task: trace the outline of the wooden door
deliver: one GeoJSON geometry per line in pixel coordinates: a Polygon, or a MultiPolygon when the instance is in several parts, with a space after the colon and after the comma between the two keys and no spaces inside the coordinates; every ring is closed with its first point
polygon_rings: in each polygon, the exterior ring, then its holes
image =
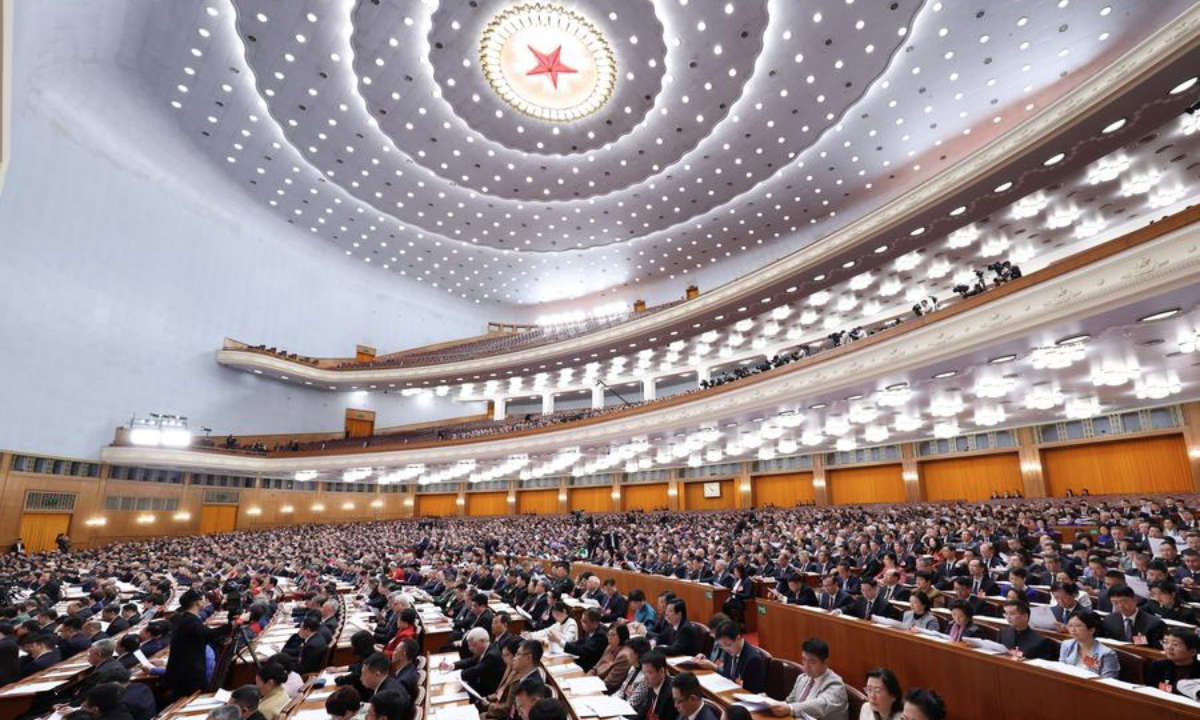
{"type": "Polygon", "coordinates": [[[28,553],[56,549],[55,539],[61,533],[68,533],[72,517],[71,513],[22,513],[20,529],[20,536],[24,541],[28,553]]]}

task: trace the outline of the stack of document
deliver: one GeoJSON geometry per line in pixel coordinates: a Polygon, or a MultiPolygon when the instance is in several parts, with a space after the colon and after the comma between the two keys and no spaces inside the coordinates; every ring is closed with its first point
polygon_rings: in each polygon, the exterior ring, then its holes
{"type": "Polygon", "coordinates": [[[624,699],[601,694],[572,699],[570,704],[579,718],[596,717],[605,718],[610,717],[633,716],[637,714],[635,709],[624,699]]]}
{"type": "Polygon", "coordinates": [[[585,676],[567,680],[566,685],[573,696],[597,694],[606,692],[607,688],[603,680],[595,676],[585,676]]]}
{"type": "Polygon", "coordinates": [[[742,705],[752,712],[757,712],[766,710],[771,705],[771,699],[764,695],[759,694],[737,693],[732,696],[738,704],[742,705]]]}
{"type": "Polygon", "coordinates": [[[698,676],[698,681],[702,687],[712,693],[717,694],[742,688],[737,683],[718,673],[706,673],[698,676]]]}

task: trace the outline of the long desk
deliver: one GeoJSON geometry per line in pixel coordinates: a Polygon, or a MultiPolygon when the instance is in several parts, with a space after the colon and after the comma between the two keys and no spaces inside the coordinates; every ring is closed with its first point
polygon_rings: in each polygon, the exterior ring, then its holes
{"type": "Polygon", "coordinates": [[[1166,699],[1032,666],[1005,656],[997,656],[860,621],[760,599],[758,606],[761,646],[776,657],[799,661],[801,643],[810,636],[824,639],[831,648],[830,666],[849,683],[861,688],[866,671],[884,665],[896,673],[904,688],[917,687],[933,688],[945,698],[951,716],[957,720],[1060,720],[1067,718],[1155,718],[1161,720],[1177,720],[1200,717],[1200,705],[1166,699]]]}
{"type": "Polygon", "coordinates": [[[590,571],[603,580],[611,578],[615,580],[619,591],[627,596],[631,589],[641,589],[645,594],[648,602],[653,604],[661,592],[669,590],[686,603],[690,620],[706,624],[713,614],[723,612],[723,607],[730,594],[727,588],[665,576],[640,573],[576,562],[571,565],[571,575],[576,575],[585,570],[590,571]]]}

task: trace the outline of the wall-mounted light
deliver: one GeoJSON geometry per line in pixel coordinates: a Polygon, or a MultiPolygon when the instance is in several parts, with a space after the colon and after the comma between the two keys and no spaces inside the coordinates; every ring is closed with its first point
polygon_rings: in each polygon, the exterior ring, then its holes
{"type": "Polygon", "coordinates": [[[376,508],[381,508],[384,506],[384,502],[378,499],[371,502],[371,507],[376,508]]]}
{"type": "Polygon", "coordinates": [[[914,471],[904,471],[902,474],[902,479],[906,482],[914,482],[918,481],[919,477],[918,473],[914,471]]]}
{"type": "Polygon", "coordinates": [[[456,498],[456,504],[460,506],[462,506],[466,504],[465,498],[461,497],[457,497],[459,498],[456,498]]]}
{"type": "Polygon", "coordinates": [[[1027,474],[1032,474],[1040,472],[1041,468],[1040,463],[1032,462],[1021,463],[1021,472],[1027,474]]]}
{"type": "Polygon", "coordinates": [[[173,519],[177,521],[187,521],[191,519],[191,514],[186,511],[181,511],[173,514],[173,519]]]}
{"type": "Polygon", "coordinates": [[[507,497],[507,502],[510,504],[515,504],[516,502],[516,497],[511,495],[507,497]]]}
{"type": "Polygon", "coordinates": [[[294,507],[290,505],[285,505],[280,508],[280,512],[284,514],[290,514],[294,512],[294,507]]]}
{"type": "Polygon", "coordinates": [[[150,524],[155,522],[156,518],[153,514],[145,514],[137,517],[136,522],[139,524],[150,524]]]}
{"type": "Polygon", "coordinates": [[[166,414],[150,413],[149,417],[143,418],[133,417],[130,422],[129,440],[131,444],[141,446],[157,446],[177,448],[182,448],[190,445],[192,437],[188,427],[188,421],[187,417],[166,414]]]}
{"type": "Polygon", "coordinates": [[[85,525],[93,527],[102,526],[106,525],[107,521],[105,517],[98,516],[89,519],[85,521],[85,525]]]}
{"type": "Polygon", "coordinates": [[[405,498],[404,501],[404,505],[410,507],[414,505],[414,501],[411,497],[409,498],[405,498]]]}
{"type": "Polygon", "coordinates": [[[669,497],[674,497],[678,495],[678,490],[674,487],[670,487],[667,492],[669,497]]]}
{"type": "Polygon", "coordinates": [[[261,508],[257,507],[251,507],[246,510],[248,516],[261,516],[262,512],[261,508]]]}
{"type": "Polygon", "coordinates": [[[343,510],[353,510],[355,506],[353,502],[344,502],[341,506],[343,510]]]}
{"type": "Polygon", "coordinates": [[[316,512],[323,512],[325,509],[325,505],[318,503],[312,505],[312,510],[316,512]]]}
{"type": "Polygon", "coordinates": [[[611,498],[615,500],[619,499],[621,496],[621,494],[619,490],[613,490],[611,493],[611,498]]]}

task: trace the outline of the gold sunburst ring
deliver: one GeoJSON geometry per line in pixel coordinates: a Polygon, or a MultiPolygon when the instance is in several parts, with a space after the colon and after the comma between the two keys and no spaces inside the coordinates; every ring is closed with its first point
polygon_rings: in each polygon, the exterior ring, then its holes
{"type": "Polygon", "coordinates": [[[591,21],[578,12],[559,5],[542,3],[522,3],[505,8],[489,21],[482,34],[480,45],[480,64],[485,78],[494,92],[510,106],[524,115],[551,122],[569,122],[586,117],[600,110],[613,96],[617,76],[615,58],[610,44],[591,21]]]}

